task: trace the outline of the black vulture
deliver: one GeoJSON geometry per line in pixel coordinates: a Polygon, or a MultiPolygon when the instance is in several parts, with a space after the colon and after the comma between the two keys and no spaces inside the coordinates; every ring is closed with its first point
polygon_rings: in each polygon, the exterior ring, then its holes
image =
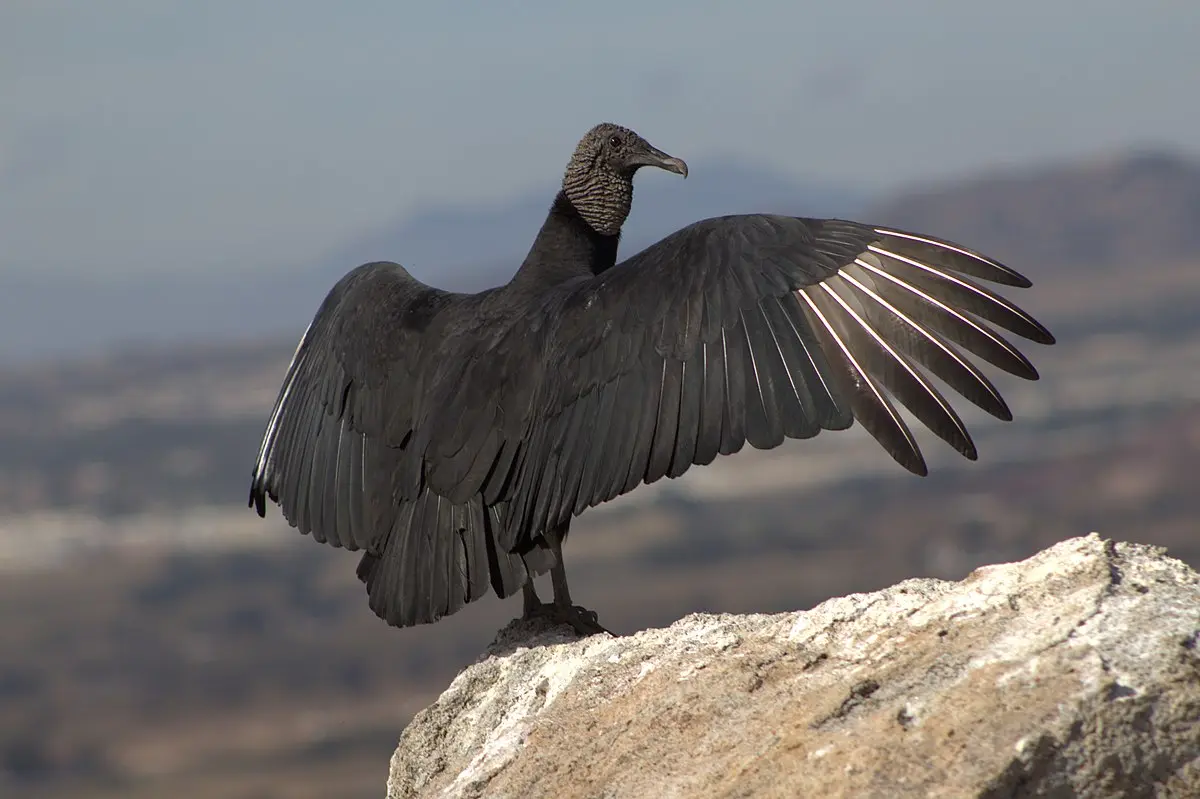
{"type": "Polygon", "coordinates": [[[979,282],[1028,288],[1027,278],[982,254],[932,236],[844,220],[749,214],[704,219],[683,228],[618,263],[618,238],[631,206],[634,173],[647,165],[687,176],[687,166],[627,128],[605,123],[590,129],[571,156],[560,189],[527,255],[508,284],[475,294],[452,293],[424,284],[395,262],[373,262],[354,268],[330,290],[297,347],[267,425],[251,480],[250,503],[263,516],[267,497],[278,503],[290,524],[323,543],[364,552],[357,570],[375,614],[396,627],[434,622],[493,590],[504,598],[523,588],[525,616],[546,615],[583,633],[600,631],[595,614],[572,605],[561,550],[572,518],[592,506],[750,446],[763,450],[859,422],[901,466],[920,476],[928,469],[896,402],[969,460],[977,457],[970,434],[932,377],[997,418],[1011,420],[1010,408],[969,354],[1021,378],[1038,379],[1034,366],[997,328],[1046,345],[1055,340],[1041,323],[979,282]],[[555,601],[540,603],[531,578],[550,570],[555,601]]]}

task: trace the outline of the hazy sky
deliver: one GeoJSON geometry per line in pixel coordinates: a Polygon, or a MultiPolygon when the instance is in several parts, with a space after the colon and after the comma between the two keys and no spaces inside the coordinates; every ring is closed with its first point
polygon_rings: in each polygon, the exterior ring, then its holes
{"type": "Polygon", "coordinates": [[[311,256],[420,204],[441,200],[486,200],[554,182],[579,134],[603,119],[630,124],[664,149],[694,162],[725,153],[798,176],[813,176],[877,190],[997,165],[1091,155],[1139,144],[1167,144],[1200,153],[1200,2],[1103,0],[977,2],[868,0],[829,2],[651,2],[630,0],[481,2],[202,2],[175,0],[2,0],[0,18],[0,269],[115,271],[188,268],[250,269],[311,256]]]}

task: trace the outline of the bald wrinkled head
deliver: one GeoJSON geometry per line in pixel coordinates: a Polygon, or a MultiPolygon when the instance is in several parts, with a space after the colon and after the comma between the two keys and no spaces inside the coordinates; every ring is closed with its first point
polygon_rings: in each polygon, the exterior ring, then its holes
{"type": "Polygon", "coordinates": [[[687,167],[684,162],[657,149],[632,130],[610,123],[603,123],[594,127],[582,138],[570,160],[563,179],[563,191],[584,220],[597,232],[608,235],[617,235],[629,213],[632,200],[632,179],[638,168],[651,165],[687,177],[687,167]]]}

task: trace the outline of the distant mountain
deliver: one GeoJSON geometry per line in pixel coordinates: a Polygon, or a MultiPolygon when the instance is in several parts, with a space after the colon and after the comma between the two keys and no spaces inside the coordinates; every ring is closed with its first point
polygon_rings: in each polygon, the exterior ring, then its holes
{"type": "MultiPolygon", "coordinates": [[[[273,265],[250,274],[179,271],[167,274],[121,278],[24,274],[0,274],[0,361],[25,362],[52,357],[73,357],[126,345],[166,344],[196,340],[221,341],[273,335],[296,337],[332,284],[351,267],[368,260],[397,260],[423,279],[452,290],[475,290],[506,281],[529,246],[557,187],[552,184],[500,203],[432,207],[368,232],[314,257],[310,263],[273,265]]],[[[639,180],[633,216],[627,226],[622,250],[627,254],[685,224],[705,216],[758,210],[817,215],[852,215],[865,205],[865,198],[849,190],[782,177],[761,168],[723,162],[694,164],[688,180],[650,174],[639,180]]]]}
{"type": "Polygon", "coordinates": [[[1127,156],[995,174],[900,194],[875,205],[867,212],[873,221],[950,238],[990,254],[1022,271],[1030,267],[1074,270],[1127,269],[1149,261],[1172,263],[1200,258],[1200,163],[1173,153],[1145,151],[1127,156]]]}
{"type": "MultiPolygon", "coordinates": [[[[533,235],[544,219],[555,189],[549,185],[500,204],[482,204],[430,209],[371,231],[335,251],[325,263],[346,264],[382,259],[399,260],[422,279],[435,280],[446,270],[491,284],[507,279],[532,242],[533,235]]],[[[687,180],[651,171],[639,176],[632,213],[623,231],[622,250],[627,255],[689,223],[709,216],[760,211],[800,215],[836,216],[859,213],[866,204],[862,195],[836,186],[797,182],[761,168],[728,162],[694,165],[687,180]]]]}
{"type": "MultiPolygon", "coordinates": [[[[695,164],[687,181],[652,173],[639,181],[633,215],[627,227],[622,251],[628,254],[681,226],[706,216],[756,211],[858,218],[948,237],[989,253],[1023,271],[1080,270],[1116,272],[1152,261],[1180,265],[1200,258],[1200,164],[1175,154],[1147,151],[1116,158],[998,173],[897,194],[872,205],[856,192],[779,176],[763,169],[735,163],[695,164]]],[[[134,278],[47,277],[33,274],[0,275],[0,361],[32,361],[54,356],[81,356],[127,344],[158,345],[195,341],[218,342],[268,336],[295,338],[332,284],[353,265],[370,260],[400,260],[422,279],[453,290],[476,290],[505,281],[531,242],[556,187],[549,185],[500,203],[431,207],[353,238],[305,263],[269,266],[250,274],[178,272],[134,278]]]]}

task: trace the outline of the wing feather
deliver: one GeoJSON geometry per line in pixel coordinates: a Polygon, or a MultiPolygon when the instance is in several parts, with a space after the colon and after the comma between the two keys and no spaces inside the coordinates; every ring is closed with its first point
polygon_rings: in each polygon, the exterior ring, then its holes
{"type": "Polygon", "coordinates": [[[972,354],[1022,378],[1037,378],[1031,363],[993,325],[1040,344],[1053,343],[1053,336],[1029,314],[976,280],[1021,288],[1030,284],[1022,275],[979,253],[933,237],[844,221],[749,215],[708,219],[683,229],[592,279],[564,289],[547,340],[547,352],[518,478],[510,487],[516,503],[504,541],[517,546],[536,532],[635,487],[739,451],[745,444],[764,449],[859,421],[896,461],[917,475],[928,472],[922,452],[898,405],[967,458],[978,457],[971,435],[935,379],[999,419],[1012,417],[999,391],[971,359],[972,354]],[[566,434],[568,447],[556,448],[566,434]]]}
{"type": "Polygon", "coordinates": [[[595,504],[750,446],[763,449],[859,422],[899,464],[919,475],[927,472],[923,454],[898,405],[968,458],[977,457],[970,433],[935,380],[1000,419],[1012,419],[1010,408],[973,356],[1021,378],[1037,379],[1035,367],[996,327],[1036,343],[1053,344],[1053,336],[1031,315],[980,282],[1026,288],[1027,278],[980,253],[931,236],[837,220],[747,214],[704,220],[678,231],[609,270],[540,287],[457,296],[426,287],[396,264],[370,264],[353,271],[332,290],[298,344],[268,421],[254,469],[249,502],[262,514],[270,497],[295,527],[333,545],[365,551],[358,570],[376,614],[399,626],[436,620],[492,589],[504,597],[554,562],[542,534],[595,504]]]}
{"type": "Polygon", "coordinates": [[[466,299],[428,288],[396,264],[374,263],[354,269],[330,291],[297,346],[267,424],[252,475],[249,503],[264,515],[267,498],[278,502],[285,518],[300,531],[330,545],[364,552],[358,568],[376,614],[399,626],[435,621],[483,595],[490,588],[508,596],[527,580],[531,570],[549,566],[545,557],[527,565],[525,557],[500,548],[497,541],[504,528],[504,512],[486,505],[482,490],[491,477],[494,502],[511,484],[511,471],[520,449],[519,436],[510,445],[498,420],[506,409],[483,384],[496,377],[488,369],[507,369],[481,358],[452,358],[445,352],[469,340],[486,347],[469,330],[447,324],[443,319],[472,318],[473,309],[440,316],[466,299]],[[433,409],[430,400],[454,381],[466,391],[433,409]],[[450,486],[445,492],[433,491],[427,478],[432,469],[450,486]],[[427,427],[441,425],[434,436],[427,427]]]}

